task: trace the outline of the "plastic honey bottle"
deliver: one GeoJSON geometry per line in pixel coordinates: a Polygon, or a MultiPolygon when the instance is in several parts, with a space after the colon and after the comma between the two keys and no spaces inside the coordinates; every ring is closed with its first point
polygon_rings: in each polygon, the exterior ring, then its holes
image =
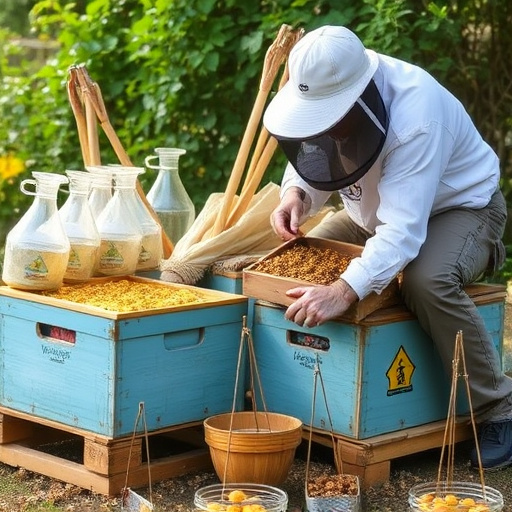
{"type": "Polygon", "coordinates": [[[91,185],[88,200],[93,218],[96,220],[112,197],[112,169],[108,166],[87,166],[87,170],[91,175],[91,185]]]}
{"type": "Polygon", "coordinates": [[[121,167],[113,166],[112,170],[113,174],[114,190],[112,197],[97,218],[96,223],[101,241],[95,274],[104,276],[121,275],[130,275],[136,273],[143,236],[142,229],[134,211],[132,197],[136,190],[136,179],[138,174],[134,172],[129,173],[123,172],[121,167]]]}
{"type": "Polygon", "coordinates": [[[173,244],[176,244],[192,225],[195,219],[195,207],[181,180],[179,173],[179,157],[187,152],[183,148],[155,148],[156,155],[148,156],[145,160],[146,167],[159,170],[153,185],[147,195],[147,200],[158,216],[163,229],[173,244]],[[158,165],[153,164],[153,160],[158,160],[158,165]]]}
{"type": "Polygon", "coordinates": [[[10,287],[28,290],[46,290],[57,289],[62,285],[68,262],[70,251],[70,244],[60,217],[57,204],[57,197],[60,186],[68,182],[68,178],[60,174],[44,172],[32,172],[32,179],[26,179],[21,182],[20,189],[26,195],[34,196],[34,200],[27,211],[7,235],[6,240],[2,280],[10,287]]]}
{"type": "Polygon", "coordinates": [[[139,175],[143,174],[146,171],[141,167],[130,167],[115,165],[111,167],[117,179],[123,178],[132,188],[126,195],[126,199],[130,206],[130,210],[134,213],[143,234],[139,256],[137,264],[136,271],[145,271],[158,269],[163,256],[162,227],[154,218],[142,200],[136,189],[136,181],[139,175]]]}
{"type": "Polygon", "coordinates": [[[68,198],[59,211],[64,227],[70,243],[70,254],[66,271],[63,281],[83,281],[92,277],[94,273],[100,244],[100,237],[88,200],[91,183],[91,176],[88,172],[67,170],[66,174],[69,180],[69,194],[68,198]]]}

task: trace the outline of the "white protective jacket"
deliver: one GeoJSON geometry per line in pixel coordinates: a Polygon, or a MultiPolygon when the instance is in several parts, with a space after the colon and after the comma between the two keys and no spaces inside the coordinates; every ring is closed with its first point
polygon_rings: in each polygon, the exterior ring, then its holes
{"type": "MultiPolygon", "coordinates": [[[[389,118],[388,134],[381,154],[367,174],[357,184],[339,191],[344,207],[353,221],[373,235],[367,242],[361,256],[353,260],[341,277],[350,285],[361,299],[372,291],[379,293],[411,261],[416,257],[426,237],[428,220],[431,216],[448,209],[460,207],[479,208],[486,206],[498,186],[500,175],[498,157],[482,138],[462,104],[446,89],[423,69],[388,56],[379,55],[379,66],[374,76],[375,82],[385,104],[389,118]]],[[[282,196],[290,186],[302,187],[312,199],[311,215],[317,212],[329,198],[330,193],[316,190],[307,185],[297,174],[289,163],[285,170],[281,186],[282,196]]]]}

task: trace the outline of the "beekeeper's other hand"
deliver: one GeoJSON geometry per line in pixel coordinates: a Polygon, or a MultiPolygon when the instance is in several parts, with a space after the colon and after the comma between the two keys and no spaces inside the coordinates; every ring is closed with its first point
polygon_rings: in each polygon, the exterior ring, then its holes
{"type": "Polygon", "coordinates": [[[298,187],[290,187],[283,196],[278,207],[271,213],[271,224],[276,234],[281,238],[286,241],[296,238],[301,235],[299,228],[303,218],[309,210],[311,204],[311,200],[304,190],[298,187]]]}

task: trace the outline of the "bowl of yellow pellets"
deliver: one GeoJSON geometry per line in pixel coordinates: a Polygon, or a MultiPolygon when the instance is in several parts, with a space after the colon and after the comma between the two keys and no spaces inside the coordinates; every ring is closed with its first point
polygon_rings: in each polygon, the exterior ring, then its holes
{"type": "Polygon", "coordinates": [[[227,484],[216,484],[204,487],[195,492],[194,503],[196,511],[223,512],[286,512],[288,503],[288,496],[285,491],[275,487],[267,485],[252,483],[238,484],[231,483],[227,484]]]}

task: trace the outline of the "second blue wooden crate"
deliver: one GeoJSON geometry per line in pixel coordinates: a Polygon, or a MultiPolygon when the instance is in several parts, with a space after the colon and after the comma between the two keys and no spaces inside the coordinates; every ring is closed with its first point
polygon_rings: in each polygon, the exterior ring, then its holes
{"type": "MultiPolygon", "coordinates": [[[[243,317],[247,314],[247,300],[244,296],[208,290],[209,300],[207,304],[142,314],[122,315],[117,318],[90,311],[86,307],[62,305],[56,300],[43,302],[36,294],[0,287],[0,406],[46,419],[114,438],[132,434],[140,401],[144,402],[147,425],[150,431],[202,420],[211,415],[230,411],[232,407],[243,317]],[[56,338],[54,332],[65,333],[56,338]]],[[[236,405],[241,406],[243,398],[236,405]]]]}
{"type": "MultiPolygon", "coordinates": [[[[268,410],[294,416],[311,425],[315,365],[318,363],[325,386],[327,407],[318,381],[313,427],[330,432],[329,412],[333,421],[333,433],[357,439],[362,439],[446,419],[447,415],[451,380],[445,373],[435,347],[413,316],[403,308],[382,309],[358,323],[332,321],[313,329],[303,328],[284,318],[284,308],[265,302],[255,302],[252,332],[258,369],[268,410]]],[[[470,291],[500,354],[503,339],[504,291],[500,286],[475,285],[470,291]]],[[[458,412],[468,412],[464,382],[459,383],[458,412]]]]}

